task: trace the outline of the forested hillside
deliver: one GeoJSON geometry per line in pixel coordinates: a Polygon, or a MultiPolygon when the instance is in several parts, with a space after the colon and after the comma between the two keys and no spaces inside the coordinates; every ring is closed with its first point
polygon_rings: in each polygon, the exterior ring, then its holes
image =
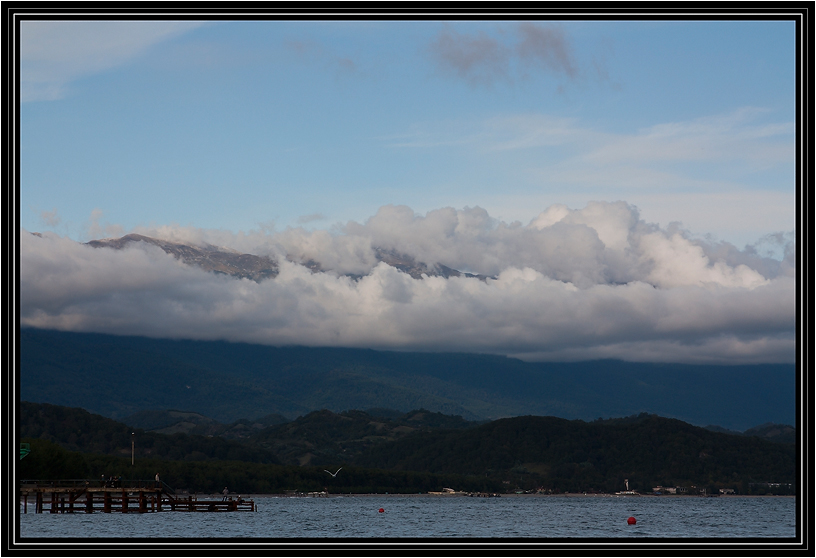
{"type": "Polygon", "coordinates": [[[23,328],[20,337],[20,399],[83,408],[118,420],[140,411],[177,409],[201,414],[224,424],[276,414],[292,419],[323,408],[336,412],[357,409],[386,408],[404,412],[421,408],[474,420],[530,415],[589,420],[652,413],[699,425],[714,425],[742,431],[762,423],[795,424],[795,365],[702,366],[601,361],[569,363],[531,363],[496,355],[438,353],[402,353],[370,350],[264,346],[239,343],[172,340],[61,332],[23,328]]]}
{"type": "MultiPolygon", "coordinates": [[[[392,478],[413,479],[408,486],[415,487],[418,478],[465,476],[484,479],[486,489],[497,484],[506,489],[613,492],[622,489],[625,477],[636,490],[649,491],[654,485],[729,488],[748,494],[753,483],[795,483],[796,446],[792,444],[775,443],[752,436],[717,433],[676,420],[646,414],[625,418],[588,422],[536,416],[513,417],[479,424],[423,410],[395,416],[391,413],[352,411],[338,414],[327,411],[314,412],[287,423],[263,428],[244,439],[227,440],[216,437],[136,431],[124,425],[80,409],[68,409],[50,405],[22,403],[20,433],[27,439],[55,442],[63,448],[80,451],[84,457],[70,457],[65,473],[96,471],[94,463],[115,463],[118,469],[129,465],[131,432],[135,432],[136,458],[140,468],[150,462],[198,486],[210,486],[194,472],[219,469],[261,471],[254,464],[282,463],[287,475],[307,475],[290,471],[291,467],[308,471],[343,468],[346,475],[333,486],[337,489],[351,489],[349,470],[358,471],[356,483],[365,476],[360,470],[393,472],[392,478]]],[[[390,491],[398,491],[399,483],[395,480],[390,491]]]]}
{"type": "Polygon", "coordinates": [[[623,489],[623,479],[628,478],[633,489],[647,491],[656,486],[713,485],[737,488],[746,494],[749,483],[764,482],[794,483],[796,451],[794,446],[774,443],[757,438],[716,433],[676,420],[650,415],[642,415],[628,420],[570,421],[553,417],[517,417],[499,420],[459,432],[441,431],[381,444],[362,454],[356,462],[367,467],[403,470],[419,470],[437,473],[456,472],[474,475],[505,475],[517,484],[537,483],[569,491],[588,490],[610,492],[623,489]]]}
{"type": "Polygon", "coordinates": [[[245,444],[219,437],[181,434],[167,435],[130,428],[124,424],[89,412],[83,409],[21,402],[20,406],[21,412],[20,433],[22,437],[43,439],[55,442],[67,449],[89,453],[131,456],[131,444],[132,440],[139,456],[159,459],[197,461],[212,460],[233,460],[263,463],[279,463],[273,453],[258,446],[245,444]]]}
{"type": "Polygon", "coordinates": [[[22,442],[30,444],[31,453],[20,462],[17,472],[19,479],[55,480],[62,479],[99,479],[103,474],[107,476],[122,476],[124,480],[152,480],[157,471],[163,481],[175,489],[201,493],[218,493],[227,485],[232,493],[281,494],[288,492],[309,492],[326,490],[332,493],[358,494],[373,493],[413,493],[435,491],[450,486],[469,491],[496,491],[502,488],[502,483],[495,480],[458,474],[442,475],[420,472],[402,472],[346,466],[334,479],[321,467],[300,467],[227,460],[179,461],[150,458],[141,458],[132,465],[130,458],[68,451],[62,447],[47,440],[23,438],[22,442]]]}

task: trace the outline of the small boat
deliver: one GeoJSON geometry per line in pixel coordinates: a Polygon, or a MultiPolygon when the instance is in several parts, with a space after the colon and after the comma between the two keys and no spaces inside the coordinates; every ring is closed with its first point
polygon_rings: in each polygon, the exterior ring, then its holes
{"type": "Polygon", "coordinates": [[[640,495],[637,491],[631,490],[629,488],[628,478],[624,480],[626,487],[626,491],[616,492],[615,495],[640,495]]]}
{"type": "Polygon", "coordinates": [[[465,492],[457,491],[453,489],[449,488],[443,488],[441,492],[437,492],[429,491],[428,494],[431,495],[462,495],[466,494],[465,492]]]}

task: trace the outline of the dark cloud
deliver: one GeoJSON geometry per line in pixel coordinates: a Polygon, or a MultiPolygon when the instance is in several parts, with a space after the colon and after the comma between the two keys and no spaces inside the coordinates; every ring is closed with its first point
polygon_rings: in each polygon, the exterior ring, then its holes
{"type": "Polygon", "coordinates": [[[518,30],[521,40],[518,44],[516,49],[519,57],[527,63],[540,66],[547,70],[564,73],[571,77],[575,77],[577,72],[570,46],[561,28],[552,26],[544,27],[526,22],[519,25],[518,30]]]}
{"type": "MultiPolygon", "coordinates": [[[[385,206],[363,224],[351,222],[331,233],[297,228],[278,232],[231,233],[221,230],[163,227],[138,232],[177,241],[227,246],[244,252],[273,255],[280,263],[280,275],[258,283],[210,273],[183,264],[156,247],[135,245],[120,251],[93,248],[50,233],[21,235],[21,324],[39,327],[198,339],[221,339],[279,345],[341,346],[415,350],[491,352],[544,360],[610,358],[656,361],[737,363],[793,361],[795,354],[795,261],[775,260],[748,249],[687,238],[680,230],[666,230],[641,220],[636,208],[623,202],[597,203],[578,210],[553,205],[526,225],[500,223],[481,208],[442,208],[420,216],[405,206],[385,206]],[[426,277],[418,280],[376,259],[373,247],[395,250],[421,261],[496,277],[492,279],[426,277]],[[327,273],[316,273],[285,258],[319,261],[327,273]]],[[[790,253],[793,240],[783,235],[770,241],[785,242],[790,253]]]]}
{"type": "Polygon", "coordinates": [[[474,85],[481,85],[490,84],[499,79],[506,79],[508,75],[508,64],[511,51],[482,31],[474,36],[460,34],[451,29],[444,29],[429,46],[431,53],[439,66],[443,71],[452,73],[474,85]]]}
{"type": "Polygon", "coordinates": [[[509,46],[482,31],[472,35],[461,34],[450,28],[443,29],[429,45],[429,51],[440,70],[463,79],[472,85],[490,85],[498,81],[512,81],[521,68],[538,68],[545,71],[564,75],[571,79],[576,77],[578,72],[571,46],[562,29],[556,26],[546,26],[525,22],[513,28],[511,33],[502,34],[502,40],[509,36],[516,46],[509,46]]]}

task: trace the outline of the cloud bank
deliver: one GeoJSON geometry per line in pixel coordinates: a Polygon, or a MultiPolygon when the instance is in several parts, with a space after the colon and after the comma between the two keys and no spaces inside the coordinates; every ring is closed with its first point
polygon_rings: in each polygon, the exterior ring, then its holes
{"type": "Polygon", "coordinates": [[[330,232],[292,228],[277,232],[252,231],[245,233],[172,226],[141,228],[132,232],[177,241],[225,246],[247,253],[273,256],[281,263],[279,276],[259,283],[209,273],[182,263],[155,247],[136,244],[120,251],[93,248],[53,234],[21,234],[20,300],[22,325],[67,330],[196,339],[218,339],[277,345],[340,346],[403,350],[458,351],[507,354],[533,360],[574,360],[604,358],[699,363],[793,362],[795,355],[795,246],[792,233],[775,235],[741,251],[726,243],[709,243],[689,238],[676,227],[665,229],[641,220],[636,208],[624,202],[596,202],[576,211],[560,204],[548,208],[526,224],[497,222],[482,208],[442,208],[420,216],[405,206],[385,206],[364,223],[350,222],[330,232]],[[489,276],[493,279],[425,277],[419,280],[376,260],[374,246],[396,251],[420,261],[489,276]],[[764,256],[763,246],[783,244],[785,256],[781,261],[764,256]],[[327,273],[313,273],[295,261],[319,261],[327,273]]]}

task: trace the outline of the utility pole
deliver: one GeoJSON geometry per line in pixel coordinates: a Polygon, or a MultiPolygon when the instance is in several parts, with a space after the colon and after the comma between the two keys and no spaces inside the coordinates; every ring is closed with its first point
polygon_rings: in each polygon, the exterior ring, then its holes
{"type": "Polygon", "coordinates": [[[131,465],[133,466],[134,465],[135,457],[135,432],[132,432],[131,442],[132,456],[131,465]]]}

